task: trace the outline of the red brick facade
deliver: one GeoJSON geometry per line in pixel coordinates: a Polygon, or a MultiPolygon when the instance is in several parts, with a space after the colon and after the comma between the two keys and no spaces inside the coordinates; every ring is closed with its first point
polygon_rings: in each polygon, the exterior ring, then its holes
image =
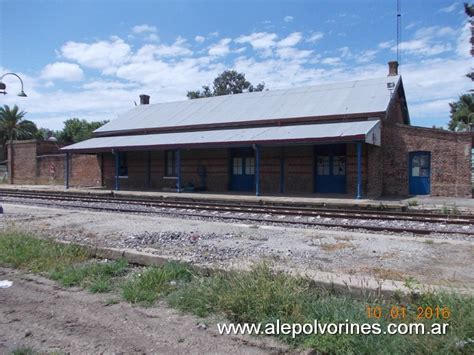
{"type": "Polygon", "coordinates": [[[408,195],[408,157],[410,152],[426,151],[431,153],[431,195],[436,196],[471,197],[472,193],[471,178],[471,157],[472,137],[470,133],[455,133],[442,130],[409,126],[401,124],[394,124],[384,128],[382,132],[383,166],[383,195],[391,195],[404,196],[408,195]]]}
{"type": "MultiPolygon", "coordinates": [[[[456,133],[440,130],[410,126],[402,123],[401,115],[391,114],[382,120],[382,147],[364,144],[362,154],[362,195],[369,197],[392,196],[408,196],[408,157],[410,152],[419,151],[427,151],[431,153],[431,195],[442,196],[471,197],[471,157],[472,135],[468,133],[456,133]]],[[[310,194],[315,192],[315,160],[314,145],[301,145],[299,146],[269,147],[261,147],[260,182],[262,194],[280,194],[282,180],[284,194],[310,194]],[[283,180],[280,178],[283,167],[283,180]]],[[[9,182],[16,184],[64,184],[65,154],[59,153],[57,145],[53,142],[19,141],[8,146],[9,172],[9,182]]],[[[181,151],[181,186],[193,186],[198,189],[203,188],[207,191],[223,192],[229,190],[231,178],[230,169],[231,149],[198,149],[181,151]],[[201,175],[204,167],[205,177],[201,175]]],[[[155,190],[176,189],[176,178],[165,176],[165,151],[127,152],[128,170],[128,177],[120,177],[120,188],[133,190],[150,189],[155,190]]],[[[107,188],[115,188],[115,158],[111,152],[97,155],[75,154],[70,155],[70,186],[99,186],[103,185],[107,188]]],[[[348,198],[356,195],[357,177],[356,143],[346,143],[346,190],[348,198]]]]}
{"type": "MultiPolygon", "coordinates": [[[[66,154],[59,152],[59,148],[55,142],[41,142],[34,140],[16,141],[8,145],[8,165],[9,183],[14,184],[51,185],[63,185],[65,176],[65,160],[66,154]]],[[[101,172],[98,157],[94,155],[77,154],[70,157],[70,186],[101,186],[101,172]]]]}

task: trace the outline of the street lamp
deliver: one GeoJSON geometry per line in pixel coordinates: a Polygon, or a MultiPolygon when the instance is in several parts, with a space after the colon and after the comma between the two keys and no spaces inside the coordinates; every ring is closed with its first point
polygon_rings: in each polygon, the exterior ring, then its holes
{"type": "Polygon", "coordinates": [[[27,96],[24,91],[23,82],[20,76],[15,73],[6,73],[1,76],[0,77],[0,94],[4,94],[5,95],[7,94],[6,89],[6,85],[2,80],[5,76],[10,75],[12,75],[16,77],[20,80],[21,86],[21,90],[19,94],[18,92],[18,96],[23,97],[27,97],[27,96]]]}

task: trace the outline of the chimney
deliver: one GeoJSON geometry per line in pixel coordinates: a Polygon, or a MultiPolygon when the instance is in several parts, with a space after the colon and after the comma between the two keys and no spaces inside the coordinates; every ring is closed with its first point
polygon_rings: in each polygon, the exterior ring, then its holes
{"type": "Polygon", "coordinates": [[[388,76],[397,76],[398,74],[398,69],[399,63],[396,61],[390,61],[388,62],[389,70],[388,76]]]}
{"type": "Polygon", "coordinates": [[[141,94],[143,95],[139,95],[140,99],[140,105],[148,105],[150,101],[150,97],[149,95],[141,94]]]}

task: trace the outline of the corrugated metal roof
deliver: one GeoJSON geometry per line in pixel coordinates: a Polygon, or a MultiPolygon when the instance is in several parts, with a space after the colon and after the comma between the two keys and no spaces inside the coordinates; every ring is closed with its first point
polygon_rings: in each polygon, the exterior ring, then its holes
{"type": "Polygon", "coordinates": [[[246,144],[259,144],[268,145],[275,144],[308,143],[338,141],[363,140],[370,144],[380,145],[380,127],[379,120],[370,120],[368,121],[360,121],[299,125],[266,127],[235,129],[227,129],[204,131],[182,132],[139,135],[103,137],[94,138],[62,148],[62,150],[74,152],[99,151],[108,151],[112,149],[123,150],[141,150],[196,147],[223,146],[236,146],[246,144]]]}
{"type": "Polygon", "coordinates": [[[396,85],[399,80],[400,76],[391,76],[381,78],[305,87],[221,96],[190,100],[137,106],[96,130],[97,133],[104,132],[121,131],[208,124],[308,117],[340,115],[345,115],[386,111],[390,100],[390,92],[387,88],[387,83],[392,82],[396,85]]]}

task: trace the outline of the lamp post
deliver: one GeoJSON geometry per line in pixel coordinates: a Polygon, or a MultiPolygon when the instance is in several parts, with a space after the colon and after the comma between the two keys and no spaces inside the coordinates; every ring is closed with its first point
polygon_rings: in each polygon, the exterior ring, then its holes
{"type": "Polygon", "coordinates": [[[10,75],[17,77],[20,81],[21,85],[21,90],[18,94],[18,96],[23,97],[27,97],[27,96],[24,91],[23,81],[22,80],[20,76],[15,73],[9,72],[11,73],[6,73],[0,76],[0,94],[4,94],[5,95],[7,94],[6,89],[6,84],[2,81],[5,76],[10,75]]]}

